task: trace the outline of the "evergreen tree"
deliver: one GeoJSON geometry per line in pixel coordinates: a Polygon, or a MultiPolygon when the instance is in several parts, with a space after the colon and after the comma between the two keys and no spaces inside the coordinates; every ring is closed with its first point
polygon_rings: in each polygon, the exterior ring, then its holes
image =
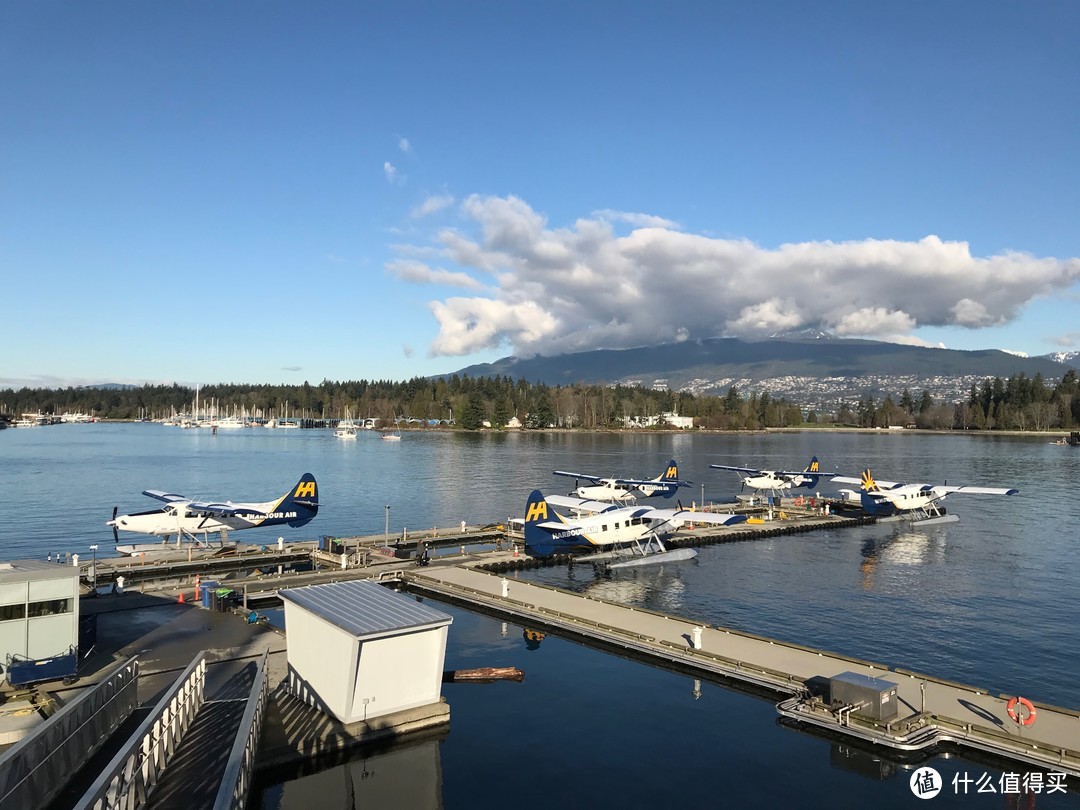
{"type": "Polygon", "coordinates": [[[484,418],[484,401],[479,390],[473,390],[468,397],[460,419],[460,423],[462,427],[468,430],[475,430],[481,428],[484,418]]]}
{"type": "Polygon", "coordinates": [[[543,429],[552,425],[555,420],[555,414],[546,390],[544,390],[539,395],[535,401],[534,406],[528,415],[525,422],[526,427],[532,429],[543,429]]]}
{"type": "Polygon", "coordinates": [[[505,394],[500,394],[495,401],[492,416],[492,423],[494,427],[505,427],[513,414],[511,408],[508,398],[505,394]]]}

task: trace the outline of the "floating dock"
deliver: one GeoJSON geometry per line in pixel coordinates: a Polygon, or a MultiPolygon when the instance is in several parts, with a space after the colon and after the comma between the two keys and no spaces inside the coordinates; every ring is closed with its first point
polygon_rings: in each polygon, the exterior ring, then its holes
{"type": "Polygon", "coordinates": [[[1038,720],[1030,726],[1019,725],[1006,710],[1011,696],[870,662],[634,607],[625,606],[542,585],[507,579],[475,568],[439,567],[405,573],[408,590],[492,613],[532,627],[542,627],[606,647],[621,649],[658,664],[774,692],[785,697],[776,708],[785,719],[904,752],[923,751],[948,743],[1080,778],[1080,712],[1034,702],[1038,720]],[[857,706],[833,704],[822,697],[822,686],[835,675],[851,672],[895,683],[900,701],[899,715],[888,722],[861,719],[857,706]]]}
{"type": "MultiPolygon", "coordinates": [[[[449,708],[441,702],[372,725],[346,726],[274,688],[285,679],[285,640],[282,633],[232,614],[195,609],[176,600],[194,601],[194,578],[217,579],[246,602],[275,600],[280,589],[336,581],[372,579],[517,622],[528,628],[556,632],[604,649],[778,699],[782,722],[898,752],[926,752],[945,744],[1080,777],[1080,712],[1032,702],[1038,718],[1030,725],[1019,724],[1009,714],[1009,696],[888,666],[501,576],[502,572],[567,562],[564,556],[538,559],[525,556],[520,537],[506,534],[502,526],[490,525],[464,531],[437,529],[389,538],[385,534],[201,553],[185,550],[153,557],[97,560],[96,571],[82,570],[87,595],[124,578],[124,596],[83,599],[83,613],[99,615],[97,665],[92,660],[73,690],[51,683],[38,687],[62,706],[55,716],[75,715],[80,693],[92,696],[95,683],[114,690],[138,684],[138,709],[132,692],[122,713],[90,723],[135,730],[125,747],[112,746],[97,755],[113,760],[92,785],[78,776],[66,795],[91,807],[120,790],[157,794],[156,805],[165,806],[178,795],[169,787],[200,774],[201,796],[209,803],[243,795],[256,769],[318,753],[332,752],[373,736],[437,729],[449,721],[449,708]],[[862,704],[834,700],[827,685],[839,675],[874,678],[894,689],[899,711],[881,720],[870,719],[862,704]],[[211,779],[198,754],[173,761],[167,769],[131,770],[139,749],[166,737],[174,749],[214,750],[218,767],[211,779]],[[416,566],[416,553],[422,546],[434,551],[429,565],[416,566]],[[142,773],[146,783],[125,783],[131,773],[142,773]],[[114,671],[114,657],[127,662],[114,671]]],[[[873,519],[789,508],[774,521],[682,530],[667,542],[669,549],[749,541],[828,528],[839,529],[873,523],[873,519]]],[[[63,765],[39,770],[44,775],[72,771],[90,758],[89,744],[71,741],[63,765]]],[[[25,745],[26,755],[57,748],[65,737],[58,729],[53,746],[25,745]]]]}

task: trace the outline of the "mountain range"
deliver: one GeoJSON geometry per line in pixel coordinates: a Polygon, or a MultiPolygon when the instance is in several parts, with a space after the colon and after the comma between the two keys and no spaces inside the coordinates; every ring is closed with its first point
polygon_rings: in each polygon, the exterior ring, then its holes
{"type": "Polygon", "coordinates": [[[1080,352],[1029,358],[998,350],[969,351],[921,347],[877,341],[839,338],[825,332],[802,332],[759,340],[716,338],[618,350],[597,350],[552,356],[506,357],[492,363],[469,366],[455,373],[472,376],[503,376],[554,385],[578,383],[632,385],[714,395],[723,394],[733,385],[742,393],[765,391],[808,407],[833,407],[839,400],[852,401],[864,396],[897,396],[906,388],[914,394],[926,389],[935,399],[950,402],[966,398],[973,384],[980,385],[986,378],[1041,374],[1048,386],[1056,384],[1069,369],[1080,369],[1080,352]]]}

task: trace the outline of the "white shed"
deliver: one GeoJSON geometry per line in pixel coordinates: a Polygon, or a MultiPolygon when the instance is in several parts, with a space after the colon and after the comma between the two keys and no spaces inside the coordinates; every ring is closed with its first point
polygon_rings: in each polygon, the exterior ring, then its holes
{"type": "Polygon", "coordinates": [[[369,581],[352,581],[284,590],[279,593],[284,603],[290,692],[348,724],[440,701],[447,632],[453,617],[369,581]]]}
{"type": "Polygon", "coordinates": [[[6,680],[10,663],[29,660],[43,662],[39,673],[55,678],[54,672],[75,668],[79,622],[79,571],[77,567],[32,560],[0,562],[0,671],[6,680]],[[65,659],[57,662],[59,669],[44,663],[48,659],[65,659]]]}

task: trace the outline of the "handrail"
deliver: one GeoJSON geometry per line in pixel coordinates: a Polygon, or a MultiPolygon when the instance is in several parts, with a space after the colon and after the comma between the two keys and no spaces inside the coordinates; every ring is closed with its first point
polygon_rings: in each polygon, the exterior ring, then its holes
{"type": "Polygon", "coordinates": [[[77,810],[115,808],[130,810],[144,806],[190,723],[203,703],[205,684],[207,651],[202,651],[169,688],[123,748],[118,752],[75,806],[77,810]]]}
{"type": "Polygon", "coordinates": [[[246,804],[251,785],[255,759],[269,693],[269,683],[267,662],[269,650],[265,650],[257,667],[255,678],[247,699],[247,704],[236,735],[214,805],[214,810],[242,810],[246,804]]]}
{"type": "Polygon", "coordinates": [[[137,704],[138,658],[134,656],[119,663],[98,682],[69,703],[0,756],[0,807],[37,808],[47,806],[64,788],[70,776],[83,766],[109,737],[131,714],[137,704]]]}

